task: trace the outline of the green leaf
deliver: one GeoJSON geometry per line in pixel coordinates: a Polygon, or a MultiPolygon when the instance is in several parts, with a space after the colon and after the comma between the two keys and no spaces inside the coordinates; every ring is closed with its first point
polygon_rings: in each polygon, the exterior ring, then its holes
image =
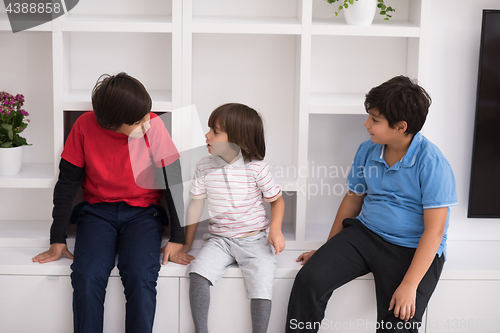
{"type": "Polygon", "coordinates": [[[380,9],[385,10],[387,7],[385,5],[381,4],[379,8],[382,8],[380,9]]]}
{"type": "Polygon", "coordinates": [[[22,122],[24,116],[20,113],[17,113],[17,114],[14,120],[13,124],[13,128],[16,128],[20,126],[22,122]]]}
{"type": "Polygon", "coordinates": [[[10,142],[6,142],[1,145],[0,144],[0,148],[8,148],[12,147],[12,142],[8,141],[10,142]]]}
{"type": "Polygon", "coordinates": [[[12,130],[12,125],[10,124],[1,124],[2,128],[8,131],[8,130],[12,130]]]}
{"type": "Polygon", "coordinates": [[[345,3],[344,6],[344,8],[348,9],[347,8],[349,7],[347,3],[345,3]]]}
{"type": "Polygon", "coordinates": [[[381,10],[380,15],[384,15],[387,13],[384,11],[382,11],[381,10]]]}
{"type": "Polygon", "coordinates": [[[8,130],[7,134],[9,139],[12,140],[13,140],[14,134],[12,130],[8,130]]]}
{"type": "Polygon", "coordinates": [[[18,146],[28,145],[27,142],[27,140],[25,138],[21,137],[18,135],[16,135],[13,141],[12,141],[15,146],[20,147],[18,146]]]}
{"type": "Polygon", "coordinates": [[[354,0],[349,0],[349,4],[353,5],[354,4],[354,0]]]}
{"type": "Polygon", "coordinates": [[[338,11],[339,9],[339,11],[343,9],[343,6],[339,6],[338,11]]]}

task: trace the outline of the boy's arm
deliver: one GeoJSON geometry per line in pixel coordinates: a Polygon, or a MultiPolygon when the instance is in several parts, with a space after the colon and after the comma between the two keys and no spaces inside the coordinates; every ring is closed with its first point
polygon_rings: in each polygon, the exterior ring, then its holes
{"type": "Polygon", "coordinates": [[[183,248],[183,252],[188,252],[192,245],[203,210],[204,206],[205,198],[201,199],[191,199],[187,210],[186,217],[186,231],[185,244],[183,248]]]}
{"type": "MultiPolygon", "coordinates": [[[[353,218],[359,215],[363,204],[364,199],[366,196],[366,194],[357,194],[349,190],[348,190],[341,203],[338,210],[333,224],[327,240],[333,237],[343,229],[342,223],[344,219],[349,218],[353,218]]],[[[298,257],[296,261],[301,263],[303,265],[308,261],[310,257],[314,254],[315,250],[311,251],[305,252],[298,257]]]]}
{"type": "Polygon", "coordinates": [[[184,215],[183,188],[181,168],[179,158],[176,161],[160,169],[162,173],[160,177],[164,181],[166,189],[165,188],[164,193],[170,217],[170,221],[171,233],[169,242],[184,244],[184,229],[181,225],[181,221],[184,221],[184,215]]]}
{"type": "Polygon", "coordinates": [[[163,181],[165,182],[166,189],[164,191],[166,201],[170,217],[169,224],[171,228],[170,238],[167,244],[163,249],[163,257],[162,264],[167,265],[169,260],[176,263],[185,265],[189,264],[194,257],[182,251],[185,240],[185,236],[184,229],[181,224],[184,219],[184,213],[183,192],[181,168],[179,159],[178,159],[166,167],[161,168],[163,181]]]}
{"type": "Polygon", "coordinates": [[[413,258],[409,267],[400,285],[394,293],[389,306],[389,310],[394,309],[394,315],[399,318],[407,321],[413,317],[415,312],[415,306],[416,292],[419,284],[431,265],[435,257],[443,237],[448,211],[448,207],[441,207],[443,208],[424,209],[424,231],[421,237],[413,258]]]}
{"type": "Polygon", "coordinates": [[[342,223],[344,219],[349,218],[353,218],[359,215],[365,198],[367,194],[357,194],[349,190],[348,190],[341,203],[338,210],[333,224],[329,235],[327,241],[343,229],[342,223]]]}
{"type": "Polygon", "coordinates": [[[283,235],[281,230],[284,213],[285,207],[284,199],[281,195],[279,198],[274,201],[270,203],[271,207],[271,222],[269,232],[269,242],[275,249],[277,254],[284,250],[285,246],[285,239],[283,235]]]}
{"type": "Polygon", "coordinates": [[[64,255],[73,260],[73,255],[68,251],[66,244],[66,227],[71,214],[73,200],[79,187],[84,177],[84,169],[76,166],[61,158],[59,167],[60,173],[54,189],[53,200],[54,205],[52,214],[53,222],[50,231],[50,249],[32,258],[33,262],[37,262],[44,263],[57,260],[64,255]]]}

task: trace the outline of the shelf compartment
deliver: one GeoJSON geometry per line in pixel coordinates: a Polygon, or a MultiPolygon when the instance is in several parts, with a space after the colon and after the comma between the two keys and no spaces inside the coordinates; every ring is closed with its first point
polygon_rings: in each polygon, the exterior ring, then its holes
{"type": "Polygon", "coordinates": [[[302,0],[275,0],[271,1],[261,0],[248,1],[240,0],[217,0],[208,2],[201,0],[194,0],[190,1],[184,1],[184,12],[192,13],[192,32],[197,33],[229,33],[252,34],[301,34],[302,27],[299,17],[299,8],[302,4],[302,0]]]}
{"type": "Polygon", "coordinates": [[[364,108],[365,94],[339,94],[317,93],[310,93],[309,112],[311,114],[360,114],[358,115],[367,114],[364,108]]]}
{"type": "MultiPolygon", "coordinates": [[[[421,33],[420,10],[421,12],[422,2],[428,0],[405,0],[389,1],[385,4],[396,9],[390,20],[386,21],[383,16],[379,14],[378,8],[373,23],[369,26],[356,26],[348,25],[345,21],[344,14],[344,10],[340,11],[338,17],[334,16],[339,4],[330,4],[323,0],[313,0],[312,13],[312,23],[311,34],[316,35],[357,36],[402,37],[420,37],[421,33]]],[[[352,6],[356,6],[355,2],[352,6]]]]}
{"type": "Polygon", "coordinates": [[[309,171],[305,198],[307,205],[305,223],[305,241],[311,242],[326,241],[338,209],[342,200],[347,192],[346,181],[351,171],[352,161],[360,144],[370,138],[363,124],[366,119],[366,115],[329,115],[310,115],[308,154],[308,166],[309,171]]]}
{"type": "Polygon", "coordinates": [[[297,47],[300,43],[300,37],[291,35],[261,35],[251,34],[245,35],[193,34],[192,45],[193,49],[192,72],[192,98],[190,102],[197,106],[203,134],[208,131],[208,120],[211,113],[214,109],[223,104],[233,102],[243,103],[253,108],[263,116],[266,138],[266,152],[265,161],[271,166],[285,165],[290,166],[296,165],[295,157],[297,148],[294,137],[294,129],[297,125],[296,121],[298,109],[295,101],[296,95],[296,69],[298,60],[297,47]]]}
{"type": "Polygon", "coordinates": [[[23,163],[20,173],[12,176],[0,176],[0,188],[52,188],[55,182],[54,164],[28,163],[23,163]]]}
{"type": "Polygon", "coordinates": [[[107,32],[63,32],[63,73],[63,110],[92,110],[91,101],[91,92],[98,78],[104,73],[112,75],[123,71],[136,78],[143,83],[153,99],[153,110],[160,111],[172,110],[172,34],[107,32]],[[88,62],[93,60],[93,66],[85,66],[88,62]]]}
{"type": "MultiPolygon", "coordinates": [[[[391,78],[398,75],[409,75],[417,71],[411,60],[415,52],[410,46],[415,38],[372,37],[324,36],[312,36],[311,57],[311,77],[310,92],[313,100],[308,104],[313,106],[313,112],[318,103],[329,105],[351,105],[359,103],[361,109],[364,103],[355,95],[365,95],[372,88],[381,84],[391,78]]],[[[341,113],[351,113],[352,110],[345,110],[341,113]]]]}
{"type": "Polygon", "coordinates": [[[93,31],[106,32],[172,32],[172,11],[173,1],[168,1],[145,0],[141,1],[127,0],[108,0],[104,2],[96,0],[88,0],[84,1],[80,1],[75,7],[62,17],[61,22],[62,31],[85,31],[89,32],[93,31]]]}

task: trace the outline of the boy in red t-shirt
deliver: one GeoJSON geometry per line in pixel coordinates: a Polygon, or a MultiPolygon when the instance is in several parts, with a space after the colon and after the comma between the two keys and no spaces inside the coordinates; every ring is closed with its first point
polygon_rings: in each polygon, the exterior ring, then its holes
{"type": "Polygon", "coordinates": [[[63,255],[73,259],[71,278],[73,289],[74,332],[102,332],[105,291],[110,273],[115,265],[115,255],[118,254],[118,264],[126,298],[126,332],[152,332],[156,303],[156,283],[160,266],[161,240],[164,225],[170,222],[171,230],[170,240],[164,250],[163,265],[169,260],[182,264],[188,264],[193,257],[183,252],[184,231],[181,225],[183,209],[177,202],[182,203],[182,193],[171,193],[167,183],[181,184],[179,155],[164,125],[157,115],[150,113],[152,101],[144,86],[137,80],[123,72],[113,76],[106,76],[97,83],[92,93],[92,103],[94,111],[83,114],[75,123],[67,140],[61,157],[59,178],[54,190],[54,207],[49,250],[34,257],[32,261],[43,263],[57,260],[63,255]],[[137,179],[146,175],[155,176],[157,169],[164,185],[170,220],[160,202],[162,192],[156,187],[145,187],[137,179]],[[76,240],[73,258],[66,245],[65,232],[68,220],[76,224],[76,240]],[[84,201],[71,210],[72,202],[80,185],[83,189],[84,201]],[[150,158],[157,167],[152,167],[137,175],[137,165],[151,165],[150,158]],[[148,149],[141,149],[133,140],[144,140],[148,149]]]}

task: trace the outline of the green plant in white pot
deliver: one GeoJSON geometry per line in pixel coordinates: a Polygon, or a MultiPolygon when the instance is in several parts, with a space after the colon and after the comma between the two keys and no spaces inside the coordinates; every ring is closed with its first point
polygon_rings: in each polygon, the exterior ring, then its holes
{"type": "Polygon", "coordinates": [[[22,147],[28,144],[25,138],[18,135],[25,130],[29,122],[27,118],[30,114],[22,108],[24,101],[24,96],[19,94],[14,96],[6,92],[0,92],[0,175],[5,176],[14,175],[20,171],[22,163],[22,147]]]}
{"type": "Polygon", "coordinates": [[[385,5],[384,0],[326,0],[328,3],[333,4],[340,1],[340,5],[335,13],[337,17],[340,11],[344,10],[347,24],[356,25],[370,25],[372,22],[378,7],[379,11],[379,14],[384,16],[384,20],[388,20],[393,17],[391,14],[396,11],[393,7],[385,5]]]}

